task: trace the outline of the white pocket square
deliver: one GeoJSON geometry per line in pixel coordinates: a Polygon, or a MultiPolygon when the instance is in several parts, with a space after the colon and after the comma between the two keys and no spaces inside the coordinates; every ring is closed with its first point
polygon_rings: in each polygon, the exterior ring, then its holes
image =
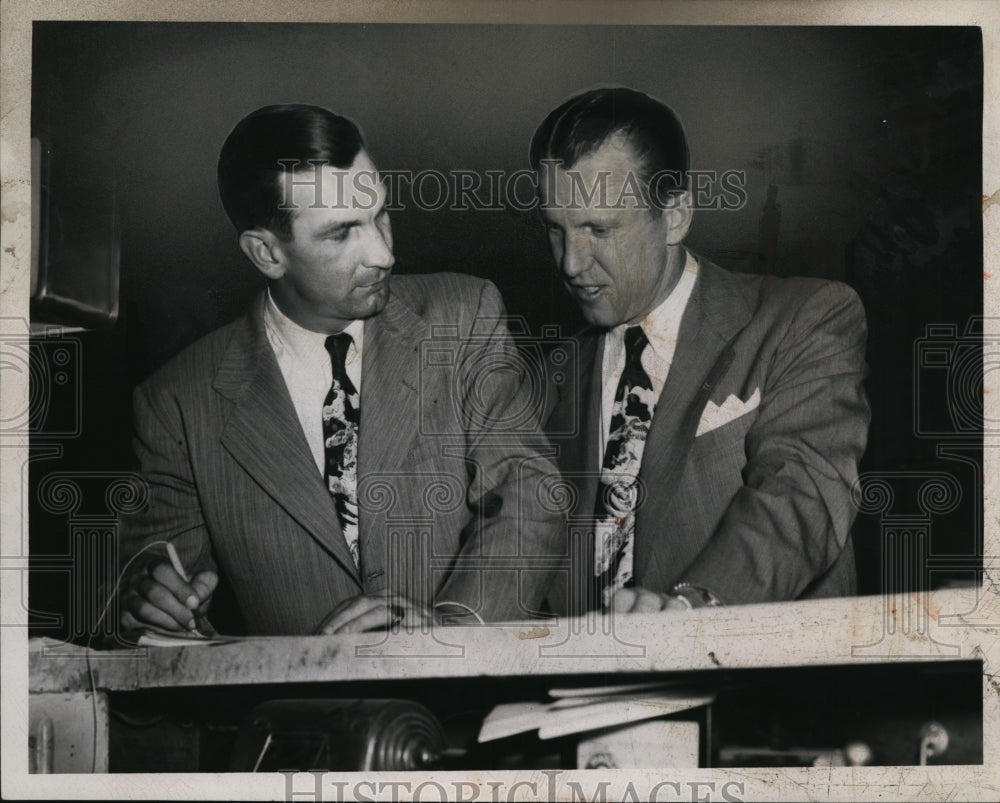
{"type": "Polygon", "coordinates": [[[696,433],[696,437],[700,436],[726,424],[748,413],[758,407],[760,402],[760,391],[758,386],[747,401],[743,402],[734,394],[730,394],[720,407],[709,400],[702,414],[696,433]]]}

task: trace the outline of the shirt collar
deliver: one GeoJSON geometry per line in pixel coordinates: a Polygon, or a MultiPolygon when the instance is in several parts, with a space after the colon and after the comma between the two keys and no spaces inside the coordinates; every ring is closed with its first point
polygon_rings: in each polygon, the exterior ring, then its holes
{"type": "MultiPolygon", "coordinates": [[[[268,336],[275,348],[284,350],[298,358],[309,359],[319,352],[325,353],[325,342],[328,335],[323,333],[309,330],[299,325],[280,310],[268,289],[265,302],[264,321],[268,336]]],[[[362,341],[364,321],[355,319],[343,331],[351,336],[356,350],[360,350],[362,341]]]]}
{"type": "MultiPolygon", "coordinates": [[[[669,362],[675,350],[682,317],[698,274],[698,263],[691,253],[685,249],[685,261],[681,276],[669,295],[656,307],[647,314],[638,324],[646,335],[650,346],[657,356],[669,362]]],[[[622,324],[612,329],[612,335],[618,343],[622,343],[628,324],[622,324]]]]}

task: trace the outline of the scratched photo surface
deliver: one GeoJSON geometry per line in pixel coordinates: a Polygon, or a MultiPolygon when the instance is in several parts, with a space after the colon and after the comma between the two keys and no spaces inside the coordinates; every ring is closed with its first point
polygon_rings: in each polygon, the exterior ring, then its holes
{"type": "MultiPolygon", "coordinates": [[[[31,642],[29,689],[40,699],[30,719],[31,772],[186,773],[304,770],[410,770],[413,784],[451,770],[426,799],[620,799],[630,782],[634,799],[695,800],[793,799],[822,772],[833,773],[836,795],[868,799],[843,772],[871,773],[871,789],[900,798],[949,790],[958,797],[985,798],[996,728],[983,704],[991,680],[982,640],[998,620],[990,577],[996,566],[984,528],[984,372],[997,328],[984,306],[983,37],[978,27],[800,27],[37,21],[32,28],[30,129],[36,193],[30,321],[5,316],[4,359],[31,377],[28,408],[3,420],[7,436],[27,433],[22,496],[29,559],[23,619],[31,642]],[[601,84],[633,87],[671,105],[683,122],[690,148],[696,211],[684,245],[732,273],[837,280],[858,293],[866,318],[870,431],[851,496],[858,593],[850,598],[694,611],[698,618],[646,617],[456,629],[454,634],[365,633],[340,642],[303,638],[194,648],[182,657],[153,648],[116,660],[83,652],[96,644],[115,647],[118,524],[146,501],[132,446],[133,389],[184,348],[242,315],[264,284],[242,252],[221,204],[215,175],[219,149],[235,123],[252,110],[275,103],[314,103],[356,121],[379,171],[397,177],[389,202],[396,276],[455,272],[491,281],[501,293],[523,370],[532,372],[586,323],[562,285],[535,202],[527,148],[537,125],[559,102],[601,84]],[[610,731],[522,732],[480,743],[483,719],[500,704],[551,703],[553,691],[640,682],[672,689],[677,707],[623,741],[610,731]],[[365,764],[344,730],[387,741],[372,721],[395,716],[434,748],[415,764],[365,764]],[[921,764],[942,767],[930,790],[880,773],[921,764]],[[53,766],[61,737],[79,741],[75,762],[53,766]],[[400,703],[347,710],[342,701],[388,698],[400,703]],[[289,702],[307,696],[327,700],[327,710],[289,702]],[[66,708],[40,698],[76,695],[66,708]]],[[[412,799],[413,787],[357,787],[358,777],[275,776],[266,794],[298,799],[412,799]]],[[[246,635],[236,597],[223,578],[210,613],[224,635],[246,635]]],[[[547,407],[540,367],[531,386],[531,410],[547,407]]]]}

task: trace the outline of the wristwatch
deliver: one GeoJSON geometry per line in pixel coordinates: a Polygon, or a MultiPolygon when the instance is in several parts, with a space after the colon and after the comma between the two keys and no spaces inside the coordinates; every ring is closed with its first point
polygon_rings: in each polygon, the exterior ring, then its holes
{"type": "Polygon", "coordinates": [[[725,604],[711,592],[700,586],[688,583],[678,583],[668,593],[681,601],[690,609],[705,607],[720,607],[725,604]]]}

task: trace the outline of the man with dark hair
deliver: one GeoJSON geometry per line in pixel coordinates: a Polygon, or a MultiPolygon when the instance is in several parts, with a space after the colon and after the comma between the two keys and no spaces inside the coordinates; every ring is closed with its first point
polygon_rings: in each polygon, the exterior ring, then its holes
{"type": "Polygon", "coordinates": [[[525,618],[539,609],[549,579],[532,561],[558,552],[559,529],[551,514],[538,507],[533,484],[556,469],[536,448],[543,440],[515,413],[531,406],[530,389],[511,371],[492,371],[485,383],[475,365],[517,365],[499,294],[487,281],[454,274],[391,277],[394,260],[385,189],[355,124],[320,107],[288,105],[262,108],[240,121],[223,146],[218,163],[219,192],[245,255],[268,283],[245,317],[213,332],[171,361],[135,391],[135,451],[150,486],[150,505],[121,526],[126,565],[121,622],[126,629],[154,626],[184,632],[204,623],[220,573],[227,577],[249,634],[352,632],[402,621],[406,625],[464,617],[482,621],[525,618]],[[427,360],[422,344],[435,346],[427,360]]]}
{"type": "Polygon", "coordinates": [[[589,558],[583,576],[562,577],[550,596],[555,609],[642,612],[851,594],[857,590],[850,530],[855,513],[850,492],[865,445],[870,414],[863,387],[866,328],[863,308],[854,292],[839,282],[732,274],[693,254],[682,245],[692,220],[688,147],[680,120],[667,106],[635,90],[612,87],[578,94],[550,113],[535,132],[530,153],[538,178],[540,208],[550,245],[566,286],[590,326],[579,335],[579,376],[554,403],[548,423],[552,433],[576,431],[573,437],[553,437],[563,475],[577,486],[575,516],[593,516],[593,541],[576,547],[589,558]]]}

